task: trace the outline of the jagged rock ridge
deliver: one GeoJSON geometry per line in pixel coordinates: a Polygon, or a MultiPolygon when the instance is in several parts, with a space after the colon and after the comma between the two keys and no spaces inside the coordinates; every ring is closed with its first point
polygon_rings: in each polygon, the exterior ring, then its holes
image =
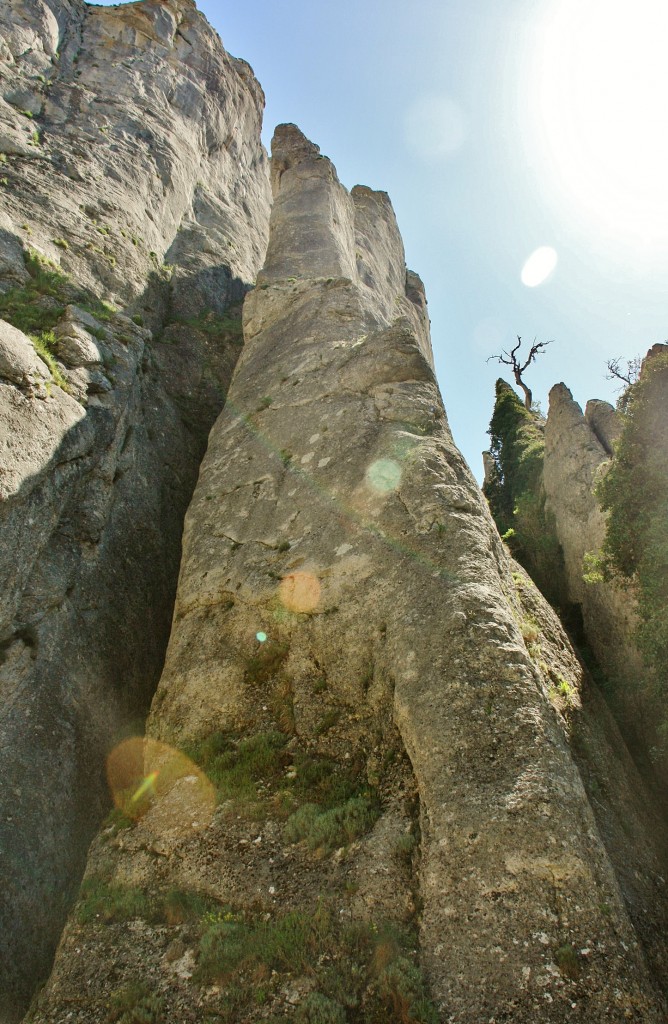
{"type": "Polygon", "coordinates": [[[0,217],[0,571],[3,579],[0,624],[0,1019],[16,1020],[46,972],[82,871],[88,844],[108,803],[103,757],[118,731],[146,711],[161,670],[173,606],[183,520],[211,424],[219,412],[241,344],[240,303],[265,254],[270,186],[260,135],[263,94],[246,63],[231,58],[190,0],[139,3],[112,8],[90,7],[79,0],[14,0],[0,8],[0,149],[3,207],[0,217]]]}
{"type": "Polygon", "coordinates": [[[376,1020],[402,1012],[422,1021],[662,1021],[665,1012],[628,914],[634,898],[639,919],[651,909],[661,864],[649,838],[641,849],[631,848],[614,816],[634,822],[648,838],[653,826],[619,737],[587,684],[557,620],[525,575],[509,561],[483,500],[450,435],[430,360],[423,291],[405,268],[401,242],[387,196],[364,189],[343,190],[332,166],[293,126],[282,126],[274,137],[272,226],[266,264],[244,306],[245,344],[225,408],[215,424],[186,521],[180,582],[165,668],[149,719],[143,789],[153,784],[157,798],[124,827],[108,826],[93,846],[79,908],[66,929],[51,979],[31,1019],[101,1021],[140,976],[144,987],[135,1002],[177,1019],[214,1014],[229,1020],[293,1019],[376,1020]],[[195,897],[219,908],[217,916],[173,914],[174,893],[192,909],[195,897]],[[210,771],[223,801],[213,810],[201,767],[210,771]],[[244,764],[253,784],[242,790],[228,773],[244,764]],[[620,867],[631,858],[638,879],[633,893],[620,867]],[[599,788],[598,823],[582,782],[599,788]],[[577,764],[568,746],[578,722],[582,741],[577,764]],[[281,943],[289,920],[293,955],[281,943]],[[263,978],[259,1005],[248,987],[263,978]],[[344,788],[334,797],[322,773],[344,788]]]}

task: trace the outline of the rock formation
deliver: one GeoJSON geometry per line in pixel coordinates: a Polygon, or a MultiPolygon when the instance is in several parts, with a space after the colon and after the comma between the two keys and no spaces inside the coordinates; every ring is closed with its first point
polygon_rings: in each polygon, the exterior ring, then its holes
{"type": "Polygon", "coordinates": [[[424,293],[416,275],[406,274],[402,244],[387,196],[361,187],[347,194],[330,163],[294,126],[277,129],[272,156],[273,207],[267,260],[244,304],[245,344],[224,409],[213,429],[188,514],[172,633],[141,756],[134,745],[120,747],[109,763],[118,811],[94,842],[79,903],[63,935],[54,971],[29,1019],[37,1022],[98,1021],[133,1013],[144,1019],[337,1021],[663,1021],[665,1008],[652,975],[665,977],[661,883],[661,828],[651,816],[618,734],[582,674],[558,621],[528,579],[507,557],[480,493],[452,441],[432,369],[424,293]],[[633,822],[644,842],[631,845],[619,822],[633,822]]]}
{"type": "Polygon", "coordinates": [[[664,804],[668,781],[668,747],[665,743],[664,695],[667,678],[663,670],[668,633],[664,631],[666,601],[663,543],[665,494],[668,477],[664,446],[666,389],[664,377],[667,345],[655,345],[643,362],[640,377],[623,396],[623,416],[605,401],[589,400],[584,415],[564,383],[552,388],[547,422],[525,410],[517,394],[503,381],[497,381],[495,409],[490,426],[493,450],[486,454],[484,491],[499,530],[545,596],[559,610],[588,663],[606,685],[607,698],[640,770],[664,804]]]}
{"type": "Polygon", "coordinates": [[[406,263],[389,197],[361,186],[347,193],[329,160],[292,125],[280,126],[272,143],[270,232],[268,168],[259,138],[262,94],[247,65],[231,58],[189,0],[148,0],[115,8],[89,8],[78,0],[15,0],[0,13],[5,218],[0,235],[0,399],[2,457],[1,800],[0,1022],[17,1021],[51,956],[91,836],[105,808],[105,774],[115,806],[91,846],[79,899],[64,929],[51,976],[25,1019],[41,1024],[148,1021],[294,1021],[299,1024],[575,1021],[656,1024],[666,1019],[666,836],[603,703],[537,588],[506,554],[482,497],[452,440],[434,376],[424,289],[406,263]],[[129,717],[142,714],[155,690],[145,738],[130,734],[129,717]],[[236,310],[244,294],[242,347],[236,310]]]}
{"type": "Polygon", "coordinates": [[[0,1019],[15,1020],[47,969],[83,868],[87,845],[108,805],[103,757],[117,731],[145,714],[161,670],[173,607],[182,524],[210,427],[221,407],[242,339],[238,307],[263,258],[267,239],[269,188],[266,158],[259,140],[263,95],[246,63],[232,59],[190,0],[149,1],[115,8],[89,7],[80,0],[12,0],[0,7],[0,170],[3,207],[0,219],[0,574],[3,581],[0,612],[0,1019]]]}
{"type": "MultiPolygon", "coordinates": [[[[581,638],[586,642],[607,679],[609,701],[636,762],[664,801],[668,785],[666,753],[663,747],[663,685],[660,675],[639,649],[638,638],[643,630],[643,608],[637,603],[643,589],[632,568],[626,578],[608,568],[603,574],[599,566],[609,527],[608,512],[602,509],[600,488],[611,467],[616,466],[613,445],[621,436],[621,418],[607,402],[589,401],[584,415],[564,384],[555,386],[550,393],[550,409],[545,432],[544,485],[548,507],[553,514],[555,532],[564,554],[564,588],[571,603],[581,614],[581,638]]],[[[647,422],[637,433],[643,444],[636,445],[636,462],[641,461],[640,450],[658,452],[652,472],[646,465],[637,464],[635,491],[646,489],[647,501],[641,512],[646,531],[629,521],[623,528],[639,551],[647,541],[650,515],[664,516],[658,495],[666,478],[665,460],[659,453],[665,406],[665,391],[661,387],[650,402],[642,402],[647,422]]],[[[653,612],[661,621],[663,613],[658,606],[653,612]]],[[[620,512],[612,529],[619,531],[620,512]]],[[[659,592],[653,595],[654,603],[662,601],[659,592]]],[[[625,459],[629,461],[628,444],[625,459]]]]}
{"type": "Polygon", "coordinates": [[[642,673],[642,663],[630,637],[636,625],[633,599],[627,591],[610,583],[587,583],[584,578],[586,572],[585,555],[600,552],[605,536],[606,518],[595,495],[596,483],[608,465],[613,441],[620,431],[614,410],[607,402],[589,402],[586,416],[562,382],[550,390],[548,419],[546,423],[543,480],[547,506],[553,514],[557,536],[563,550],[566,588],[570,601],[580,606],[587,640],[605,672],[615,678],[631,678],[642,673]]]}

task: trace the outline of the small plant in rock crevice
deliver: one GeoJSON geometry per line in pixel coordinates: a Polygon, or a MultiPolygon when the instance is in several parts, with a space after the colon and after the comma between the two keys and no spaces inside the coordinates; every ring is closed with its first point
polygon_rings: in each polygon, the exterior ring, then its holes
{"type": "Polygon", "coordinates": [[[106,924],[139,918],[154,920],[155,912],[147,895],[142,888],[113,883],[99,877],[92,876],[84,880],[81,887],[79,903],[76,910],[76,917],[80,924],[102,923],[106,924]]]}
{"type": "Polygon", "coordinates": [[[379,803],[370,795],[354,796],[341,804],[329,809],[322,809],[317,804],[306,803],[291,815],[284,828],[284,838],[290,842],[305,841],[309,849],[330,852],[353,841],[370,830],[380,814],[379,803]]]}
{"type": "Polygon", "coordinates": [[[150,989],[148,985],[142,980],[134,980],[127,983],[113,992],[110,998],[108,1020],[114,1024],[152,1024],[163,1020],[164,998],[150,989]]]}
{"type": "Polygon", "coordinates": [[[52,331],[44,331],[39,334],[30,335],[35,350],[42,360],[46,363],[54,383],[64,391],[69,392],[69,387],[56,361],[54,353],[56,345],[56,339],[52,331]]]}
{"type": "Polygon", "coordinates": [[[290,653],[288,645],[277,641],[269,641],[262,644],[256,653],[247,660],[245,676],[249,683],[264,684],[276,675],[290,653]]]}
{"type": "Polygon", "coordinates": [[[55,345],[55,338],[49,334],[61,319],[67,303],[75,303],[101,321],[110,320],[115,312],[111,306],[88,292],[75,288],[66,274],[51,261],[34,250],[28,250],[23,257],[30,277],[25,283],[0,294],[0,317],[28,335],[40,338],[44,347],[49,350],[55,345]]]}
{"type": "Polygon", "coordinates": [[[580,966],[577,954],[574,948],[569,944],[565,944],[558,948],[555,953],[555,960],[560,971],[563,976],[572,980],[576,980],[580,975],[580,966]]]}

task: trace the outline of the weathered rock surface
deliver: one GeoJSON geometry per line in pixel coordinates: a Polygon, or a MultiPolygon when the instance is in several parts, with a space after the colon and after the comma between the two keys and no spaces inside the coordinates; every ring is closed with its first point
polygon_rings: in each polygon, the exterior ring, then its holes
{"type": "Polygon", "coordinates": [[[548,509],[553,513],[557,537],[563,549],[567,591],[570,600],[581,607],[585,635],[597,659],[607,674],[617,680],[633,679],[643,672],[642,661],[630,637],[637,624],[634,599],[630,592],[609,582],[585,583],[585,555],[599,553],[605,536],[606,519],[594,492],[598,480],[609,464],[612,443],[620,431],[613,409],[604,402],[588,403],[588,413],[585,417],[567,387],[562,383],[552,388],[549,398],[549,409],[545,432],[545,450],[543,480],[548,509]]]}
{"type": "Polygon", "coordinates": [[[15,325],[0,328],[0,783],[0,1020],[16,1020],[48,966],[83,868],[87,846],[107,803],[104,756],[118,730],[144,715],[161,670],[173,606],[183,519],[211,424],[219,411],[241,344],[236,309],[262,260],[266,246],[270,194],[266,159],[259,137],[264,96],[247,65],[226,55],[218,38],[189,0],[170,0],[101,8],[73,0],[14,0],[0,7],[0,102],[3,211],[0,221],[0,315],[15,325]],[[51,352],[55,378],[25,335],[41,335],[51,352]]]}
{"type": "Polygon", "coordinates": [[[175,277],[201,270],[202,274],[188,301],[195,307],[210,305],[202,296],[208,285],[219,302],[225,286],[234,292],[234,281],[252,281],[265,253],[267,197],[264,156],[257,139],[258,118],[264,97],[247,64],[226,54],[218,38],[190,0],[154,0],[108,8],[89,6],[79,0],[16,0],[0,9],[1,58],[0,63],[0,111],[5,132],[20,141],[22,156],[6,146],[4,205],[20,238],[54,260],[82,286],[91,287],[113,302],[136,302],[145,292],[148,277],[165,263],[177,265],[175,277]],[[45,174],[53,187],[44,188],[45,174]]]}
{"type": "Polygon", "coordinates": [[[179,588],[165,668],[152,708],[141,790],[153,786],[157,797],[132,827],[104,830],[92,849],[83,898],[63,937],[54,971],[31,1020],[101,1022],[142,979],[140,1002],[172,1019],[297,1020],[358,1020],[656,1022],[666,1017],[647,965],[660,975],[664,959],[661,830],[644,806],[641,786],[604,709],[583,707],[596,703],[556,618],[526,576],[510,563],[479,492],[451,439],[431,364],[423,291],[405,268],[401,242],[387,197],[361,188],[347,194],[329,161],[292,126],[281,126],[274,140],[272,229],[266,264],[244,306],[245,343],[226,405],[214,428],[186,520],[179,588]],[[350,765],[369,817],[334,842],[307,830],[320,820],[305,799],[321,785],[306,766],[324,763],[334,779],[350,765]],[[233,750],[237,765],[271,735],[284,756],[272,769],[269,759],[242,798],[214,752],[233,750]],[[218,910],[205,924],[166,912],[175,891],[214,900],[218,910]],[[200,770],[169,752],[186,744],[196,760],[212,756],[224,801],[213,811],[200,770]],[[397,957],[387,924],[420,929],[413,948],[397,957]],[[287,961],[274,951],[289,918],[295,946],[287,961]],[[245,961],[229,960],[244,935],[252,942],[245,961]],[[622,834],[628,821],[646,837],[641,848],[622,834]],[[135,910],[120,912],[117,902],[132,889],[135,910]],[[578,721],[580,742],[575,759],[569,747],[578,721]],[[262,1000],[247,994],[260,984],[262,1000]]]}
{"type": "Polygon", "coordinates": [[[586,421],[609,456],[613,453],[614,443],[619,439],[622,427],[621,420],[618,413],[610,403],[595,398],[587,402],[584,415],[586,421]]]}
{"type": "Polygon", "coordinates": [[[45,381],[49,379],[51,375],[45,363],[37,354],[29,338],[10,324],[0,320],[0,379],[19,386],[32,392],[43,390],[45,381]]]}

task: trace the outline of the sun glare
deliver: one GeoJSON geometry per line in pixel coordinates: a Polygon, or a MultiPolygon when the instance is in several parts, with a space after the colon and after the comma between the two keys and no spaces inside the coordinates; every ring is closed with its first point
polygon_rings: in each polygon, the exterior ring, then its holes
{"type": "Polygon", "coordinates": [[[665,181],[668,158],[665,106],[668,89],[668,3],[664,0],[591,0],[555,0],[539,34],[539,44],[534,53],[533,94],[541,131],[547,144],[550,164],[561,186],[582,217],[595,218],[608,236],[621,236],[648,246],[668,243],[668,189],[665,181]]]}

